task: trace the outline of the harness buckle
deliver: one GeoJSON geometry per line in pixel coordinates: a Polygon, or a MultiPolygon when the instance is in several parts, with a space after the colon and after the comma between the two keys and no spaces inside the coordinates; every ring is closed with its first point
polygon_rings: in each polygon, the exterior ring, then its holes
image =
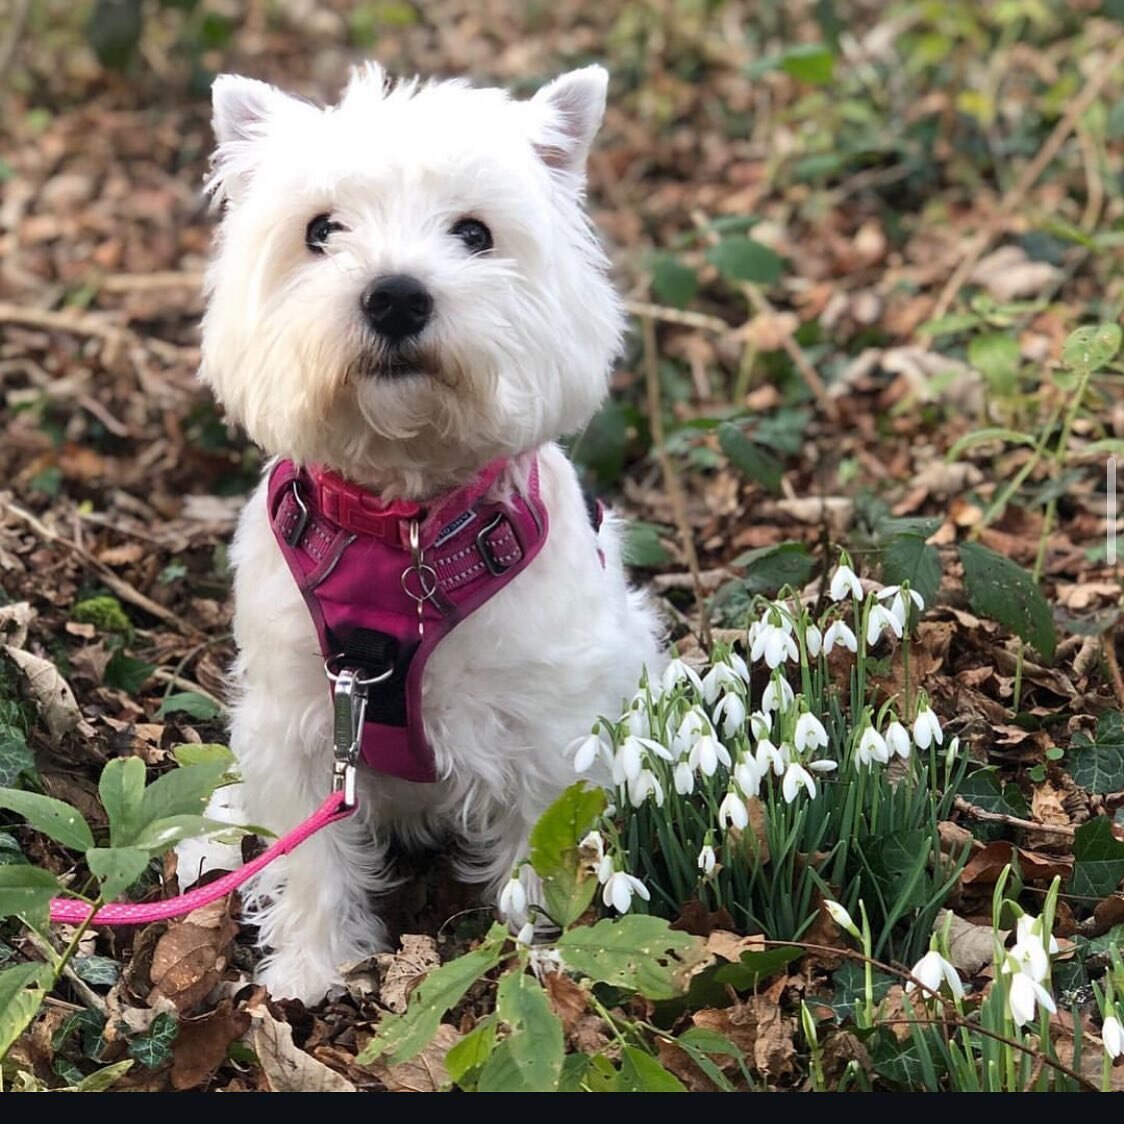
{"type": "Polygon", "coordinates": [[[353,808],[356,803],[356,769],[361,751],[369,687],[390,677],[394,671],[393,666],[376,675],[365,675],[363,668],[339,663],[345,656],[335,655],[325,662],[325,672],[333,687],[333,761],[332,792],[344,791],[344,807],[353,808]]]}
{"type": "Polygon", "coordinates": [[[499,577],[510,568],[510,564],[506,564],[497,557],[489,536],[495,531],[505,524],[510,528],[511,524],[504,512],[499,512],[477,533],[475,540],[476,547],[482,561],[491,575],[499,577]]]}
{"type": "Polygon", "coordinates": [[[291,493],[298,509],[298,516],[293,526],[284,536],[286,544],[293,548],[298,548],[310,518],[309,508],[302,497],[299,480],[293,479],[291,486],[291,493]]]}

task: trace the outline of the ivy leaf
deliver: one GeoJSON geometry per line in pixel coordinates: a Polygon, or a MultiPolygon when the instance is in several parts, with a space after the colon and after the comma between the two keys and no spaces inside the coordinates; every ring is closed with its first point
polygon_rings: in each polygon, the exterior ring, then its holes
{"type": "MultiPolygon", "coordinates": [[[[1001,813],[1024,819],[1029,810],[1025,797],[1015,784],[1002,784],[996,767],[979,768],[966,776],[961,783],[959,794],[974,805],[987,811],[1001,813]]],[[[970,821],[967,826],[977,839],[990,841],[1002,838],[1007,830],[1003,824],[970,821]]]]}
{"type": "Polygon", "coordinates": [[[497,991],[496,1016],[510,1028],[510,1033],[488,1059],[481,1072],[477,1089],[482,1092],[547,1092],[556,1089],[562,1068],[564,1049],[562,1024],[552,1010],[546,993],[534,977],[515,969],[502,976],[497,991]]]}
{"type": "Polygon", "coordinates": [[[47,871],[28,864],[9,864],[0,866],[0,917],[19,915],[31,922],[45,921],[51,898],[59,892],[59,884],[54,875],[47,871]]]}
{"type": "Polygon", "coordinates": [[[737,425],[727,422],[718,427],[719,445],[731,462],[747,476],[773,493],[779,492],[784,466],[770,453],[760,447],[737,425]]]}
{"type": "Polygon", "coordinates": [[[155,670],[155,666],[144,661],[116,651],[105,668],[104,681],[107,686],[122,690],[131,695],[136,695],[155,670]]]}
{"type": "Polygon", "coordinates": [[[221,707],[213,700],[196,692],[173,693],[164,698],[157,712],[157,718],[163,718],[172,713],[184,713],[195,720],[204,721],[216,718],[221,714],[221,707]]]}
{"type": "Polygon", "coordinates": [[[172,1057],[172,1046],[179,1033],[179,1025],[174,1015],[169,1012],[161,1012],[153,1021],[148,1031],[131,1039],[128,1044],[128,1053],[143,1066],[150,1070],[158,1069],[172,1057]]]}
{"type": "Polygon", "coordinates": [[[579,855],[579,843],[590,830],[605,807],[606,798],[603,790],[580,783],[571,786],[548,808],[535,825],[530,834],[530,858],[532,867],[541,879],[546,912],[561,928],[565,928],[580,916],[588,906],[597,888],[597,881],[591,872],[584,870],[579,855]]]}
{"type": "Polygon", "coordinates": [[[1035,647],[1047,661],[1052,659],[1056,645],[1055,629],[1050,607],[1031,574],[1010,560],[978,543],[966,542],[959,546],[959,554],[964,570],[965,587],[972,610],[998,622],[1035,647]]]}
{"type": "Polygon", "coordinates": [[[121,967],[117,962],[108,957],[96,955],[75,958],[72,965],[77,975],[85,982],[93,986],[112,986],[120,976],[121,967]]]}
{"type": "Polygon", "coordinates": [[[9,725],[0,724],[0,787],[14,787],[21,778],[33,778],[36,774],[34,755],[19,730],[9,725]]]}
{"type": "Polygon", "coordinates": [[[630,915],[615,920],[605,919],[590,927],[579,927],[564,933],[557,943],[557,948],[567,967],[596,981],[638,992],[651,999],[671,999],[687,989],[692,969],[706,959],[705,945],[698,938],[670,929],[667,920],[649,915],[630,915]]]}
{"type": "Polygon", "coordinates": [[[1114,837],[1111,822],[1106,816],[1100,816],[1076,828],[1073,847],[1074,864],[1069,888],[1074,895],[1090,899],[1101,899],[1115,891],[1124,877],[1124,844],[1114,837]]]}
{"type": "MultiPolygon", "coordinates": [[[[829,1004],[837,1022],[841,1023],[854,1016],[855,1011],[861,1003],[865,1002],[865,974],[862,965],[852,961],[847,961],[834,973],[832,980],[834,991],[829,1004]]],[[[878,970],[874,970],[872,976],[872,991],[874,1003],[879,1004],[899,980],[878,970]]]]}
{"type": "Polygon", "coordinates": [[[1080,733],[1076,735],[1067,755],[1069,772],[1074,782],[1088,793],[1106,794],[1124,789],[1124,714],[1110,711],[1099,718],[1094,741],[1080,733]]]}
{"type": "Polygon", "coordinates": [[[0,866],[12,864],[25,864],[27,861],[15,837],[8,833],[0,831],[0,866]]]}
{"type": "Polygon", "coordinates": [[[101,896],[108,901],[116,900],[134,883],[141,877],[149,862],[149,855],[147,851],[132,847],[95,848],[90,849],[85,856],[88,867],[101,884],[101,896]]]}
{"type": "Polygon", "coordinates": [[[784,262],[773,250],[761,243],[743,236],[725,237],[707,251],[706,257],[726,280],[737,282],[750,282],[768,285],[778,280],[783,272],[784,262]]]}
{"type": "Polygon", "coordinates": [[[0,788],[0,807],[17,813],[25,818],[30,826],[48,836],[69,849],[84,852],[93,846],[93,837],[87,822],[78,809],[67,803],[39,794],[8,788],[0,788]]]}

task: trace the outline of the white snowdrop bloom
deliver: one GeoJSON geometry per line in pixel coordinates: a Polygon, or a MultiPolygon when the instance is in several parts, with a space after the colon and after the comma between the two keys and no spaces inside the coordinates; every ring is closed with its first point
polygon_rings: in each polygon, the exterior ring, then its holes
{"type": "Polygon", "coordinates": [[[837,620],[828,627],[823,640],[823,652],[829,656],[836,644],[846,648],[853,653],[857,652],[857,639],[852,629],[843,620],[837,620]]]}
{"type": "Polygon", "coordinates": [[[759,795],[762,773],[753,758],[747,755],[735,765],[733,772],[733,778],[738,788],[747,799],[759,795]]]}
{"type": "Polygon", "coordinates": [[[702,695],[702,682],[697,672],[679,658],[674,658],[668,663],[661,677],[661,685],[664,691],[672,691],[679,682],[686,681],[697,691],[702,695]]]}
{"type": "Polygon", "coordinates": [[[855,752],[855,767],[865,766],[870,767],[876,762],[885,764],[889,761],[890,751],[885,740],[873,726],[867,725],[860,738],[859,744],[855,752]]]}
{"type": "Polygon", "coordinates": [[[728,751],[722,743],[710,735],[704,735],[693,746],[688,757],[688,763],[690,767],[708,777],[715,773],[720,763],[728,769],[731,765],[731,759],[728,751]]]}
{"type": "Polygon", "coordinates": [[[611,763],[612,748],[599,733],[592,733],[571,743],[569,749],[574,751],[573,766],[576,773],[581,774],[587,772],[595,763],[599,754],[607,763],[611,763]]]}
{"type": "Polygon", "coordinates": [[[719,701],[714,712],[715,719],[722,722],[722,728],[725,735],[731,737],[744,727],[747,715],[744,701],[738,693],[731,691],[723,696],[719,701]]]}
{"type": "Polygon", "coordinates": [[[903,594],[907,593],[919,611],[923,611],[925,607],[924,599],[920,593],[913,589],[903,590],[899,585],[890,585],[883,588],[875,594],[879,600],[901,599],[903,594]]]}
{"type": "Polygon", "coordinates": [[[1102,1040],[1106,1054],[1114,1060],[1124,1054],[1124,1028],[1115,1015],[1111,1014],[1104,1018],[1102,1026],[1102,1040]]]}
{"type": "Polygon", "coordinates": [[[896,638],[901,639],[903,635],[903,626],[901,621],[883,605],[875,604],[870,607],[867,626],[866,638],[868,647],[874,647],[879,641],[884,630],[888,628],[896,638]]]}
{"type": "Polygon", "coordinates": [[[894,720],[887,726],[884,737],[892,755],[896,755],[903,760],[908,760],[911,753],[911,744],[908,731],[900,721],[894,720]]]}
{"type": "Polygon", "coordinates": [[[797,720],[795,731],[794,740],[796,750],[800,752],[812,751],[818,748],[827,747],[828,743],[827,733],[821,721],[812,712],[804,712],[797,720]]]}
{"type": "Polygon", "coordinates": [[[861,940],[861,934],[848,911],[838,902],[825,898],[823,903],[833,921],[857,940],[861,940]]]}
{"type": "Polygon", "coordinates": [[[750,672],[746,662],[737,651],[730,650],[725,657],[725,661],[733,670],[744,683],[748,684],[750,680],[750,672]]]}
{"type": "Polygon", "coordinates": [[[820,653],[823,643],[823,636],[818,626],[814,624],[809,624],[806,629],[805,634],[805,642],[808,654],[813,658],[817,657],[820,653]]]}
{"type": "Polygon", "coordinates": [[[840,564],[833,575],[830,584],[830,593],[832,600],[837,602],[849,597],[856,601],[862,601],[864,597],[861,582],[855,573],[848,565],[840,564]]]}
{"type": "Polygon", "coordinates": [[[750,655],[751,662],[755,663],[762,659],[772,671],[786,660],[799,661],[799,651],[795,640],[791,632],[791,627],[786,620],[782,625],[762,622],[757,631],[750,655]]]}
{"type": "Polygon", "coordinates": [[[814,772],[823,773],[835,772],[838,768],[838,763],[830,760],[817,760],[815,761],[806,762],[806,767],[814,772]]]}
{"type": "Polygon", "coordinates": [[[716,855],[713,846],[706,842],[701,849],[697,857],[697,865],[699,869],[705,877],[713,873],[716,865],[716,855]]]}
{"type": "Polygon", "coordinates": [[[744,799],[731,788],[727,793],[720,805],[718,813],[719,823],[724,829],[733,827],[739,830],[744,830],[749,821],[748,813],[744,799]]]}
{"type": "Polygon", "coordinates": [[[720,662],[715,664],[703,679],[703,696],[708,704],[713,705],[723,691],[738,690],[743,686],[742,680],[728,663],[720,662]]]}
{"type": "Polygon", "coordinates": [[[592,862],[599,864],[605,855],[603,835],[597,830],[592,830],[583,837],[579,844],[579,850],[593,856],[592,862]]]}
{"type": "Polygon", "coordinates": [[[757,770],[762,776],[766,775],[770,768],[778,776],[782,775],[786,761],[783,754],[773,743],[769,738],[763,738],[757,744],[755,754],[755,762],[757,770]]]}
{"type": "Polygon", "coordinates": [[[958,736],[954,736],[950,741],[946,749],[944,754],[946,766],[951,767],[959,751],[960,742],[958,736]]]}
{"type": "Polygon", "coordinates": [[[1035,1015],[1036,1003],[1040,1003],[1042,1007],[1051,1013],[1056,1013],[1056,1005],[1048,990],[1040,983],[1022,971],[1011,972],[1008,997],[1008,1006],[1012,1017],[1017,1025],[1021,1027],[1032,1021],[1035,1015]]]}
{"type": "Polygon", "coordinates": [[[628,790],[629,800],[633,807],[640,807],[651,795],[654,799],[658,808],[663,806],[665,795],[661,783],[649,769],[643,769],[637,777],[628,781],[628,790]]]}
{"type": "Polygon", "coordinates": [[[699,706],[692,706],[683,717],[671,741],[671,748],[675,757],[683,757],[688,753],[698,739],[705,735],[713,735],[714,729],[706,713],[699,706]]]}
{"type": "Polygon", "coordinates": [[[640,705],[634,704],[623,718],[630,734],[641,738],[649,736],[651,732],[650,721],[646,705],[640,705]]]}
{"type": "Polygon", "coordinates": [[[814,798],[817,790],[813,777],[804,766],[797,762],[792,762],[786,768],[782,782],[782,794],[786,803],[792,804],[802,787],[806,790],[809,798],[814,798]]]}
{"type": "Polygon", "coordinates": [[[771,715],[764,711],[755,711],[749,718],[751,739],[756,741],[770,736],[772,729],[771,715]]]}
{"type": "MultiPolygon", "coordinates": [[[[939,992],[942,982],[946,983],[952,995],[957,998],[962,998],[964,994],[963,986],[955,967],[941,956],[937,950],[931,948],[911,970],[911,975],[933,993],[939,992]]],[[[917,984],[911,979],[906,985],[906,993],[916,990],[917,984]]]]}
{"type": "Polygon", "coordinates": [[[920,750],[927,750],[934,742],[938,745],[943,745],[943,731],[936,715],[927,704],[917,713],[913,726],[913,734],[914,742],[920,750]]]}
{"type": "Polygon", "coordinates": [[[646,901],[650,900],[649,891],[638,878],[623,871],[615,871],[604,885],[602,899],[605,906],[611,906],[622,914],[629,910],[634,895],[646,901]]]}
{"type": "Polygon", "coordinates": [[[686,761],[680,761],[675,767],[673,773],[673,782],[676,793],[680,795],[689,795],[693,793],[695,785],[695,773],[686,761]]]}
{"type": "Polygon", "coordinates": [[[794,693],[792,688],[784,678],[774,677],[764,689],[762,700],[762,709],[767,712],[787,709],[794,702],[794,693]]]}
{"type": "Polygon", "coordinates": [[[1018,963],[1021,971],[1029,975],[1037,982],[1042,983],[1049,973],[1049,957],[1059,951],[1058,941],[1051,935],[1048,944],[1044,939],[1042,929],[1042,919],[1029,914],[1023,914],[1017,919],[1016,932],[1016,941],[1007,954],[1018,963]]]}
{"type": "Polygon", "coordinates": [[[605,853],[598,865],[597,877],[600,884],[604,885],[612,875],[614,871],[614,866],[611,856],[605,853]]]}
{"type": "Polygon", "coordinates": [[[639,739],[633,735],[629,735],[623,741],[618,751],[618,756],[625,779],[632,781],[638,777],[643,767],[644,754],[642,745],[639,739]]]}
{"type": "Polygon", "coordinates": [[[533,922],[527,921],[520,929],[515,938],[516,943],[525,946],[530,946],[533,942],[535,931],[533,922]]]}
{"type": "Polygon", "coordinates": [[[527,902],[525,889],[519,877],[515,876],[507,882],[500,894],[498,902],[498,907],[501,914],[508,919],[525,917],[527,902]]]}

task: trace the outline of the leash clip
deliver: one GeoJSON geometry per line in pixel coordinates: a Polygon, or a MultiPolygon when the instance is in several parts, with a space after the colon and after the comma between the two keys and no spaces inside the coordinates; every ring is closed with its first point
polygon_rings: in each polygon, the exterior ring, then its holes
{"type": "Polygon", "coordinates": [[[393,674],[393,666],[376,675],[365,675],[363,668],[341,664],[344,655],[336,655],[325,662],[325,673],[333,687],[333,763],[332,792],[344,791],[344,807],[353,808],[356,803],[356,769],[361,751],[364,725],[368,701],[368,690],[371,685],[385,680],[393,674]]]}

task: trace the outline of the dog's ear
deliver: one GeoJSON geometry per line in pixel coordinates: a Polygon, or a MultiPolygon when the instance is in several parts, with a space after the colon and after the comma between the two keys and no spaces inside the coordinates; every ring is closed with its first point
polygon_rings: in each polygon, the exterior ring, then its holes
{"type": "Polygon", "coordinates": [[[539,90],[529,103],[536,112],[535,148],[544,162],[553,169],[583,176],[588,153],[604,114],[609,73],[602,66],[593,65],[563,74],[539,90]]]}

